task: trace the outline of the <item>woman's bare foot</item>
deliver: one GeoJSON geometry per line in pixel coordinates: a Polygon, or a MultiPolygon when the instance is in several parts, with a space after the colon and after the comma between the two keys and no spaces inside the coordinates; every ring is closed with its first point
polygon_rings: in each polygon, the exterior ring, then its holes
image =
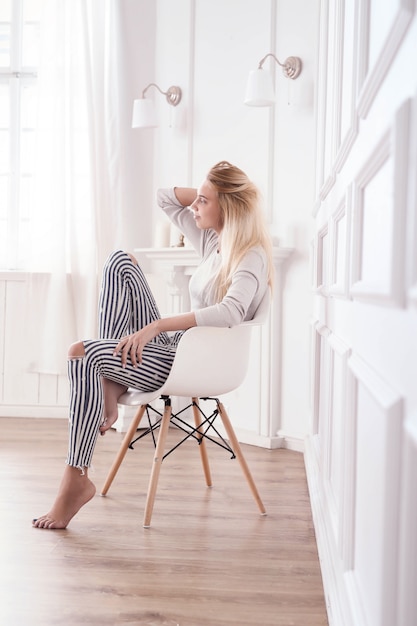
{"type": "Polygon", "coordinates": [[[45,515],[32,521],[33,526],[37,528],[50,529],[62,529],[66,528],[70,521],[81,508],[85,504],[94,497],[96,490],[95,486],[88,477],[86,469],[84,474],[78,467],[66,466],[57,497],[50,511],[45,515]]]}
{"type": "Polygon", "coordinates": [[[104,397],[104,418],[102,423],[100,426],[100,434],[104,435],[107,430],[109,430],[118,418],[118,400],[121,395],[126,392],[128,387],[126,386],[106,378],[102,378],[104,397]]]}

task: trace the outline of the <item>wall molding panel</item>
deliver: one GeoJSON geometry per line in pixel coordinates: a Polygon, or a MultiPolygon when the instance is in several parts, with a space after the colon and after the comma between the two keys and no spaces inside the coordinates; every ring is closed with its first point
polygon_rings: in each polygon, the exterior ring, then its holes
{"type": "Polygon", "coordinates": [[[322,201],[326,198],[333,187],[336,181],[336,177],[335,172],[331,171],[323,185],[320,191],[320,192],[319,196],[322,201]]]}
{"type": "Polygon", "coordinates": [[[343,66],[344,44],[346,34],[344,30],[345,6],[345,0],[336,0],[335,4],[334,27],[334,45],[333,64],[333,109],[332,113],[333,119],[333,123],[332,136],[334,145],[333,148],[333,154],[336,155],[341,143],[342,111],[343,82],[344,82],[343,72],[339,72],[339,68],[343,66]]]}
{"type": "MultiPolygon", "coordinates": [[[[402,451],[401,431],[403,418],[403,398],[357,355],[351,356],[351,348],[323,326],[315,329],[330,350],[325,374],[335,389],[335,359],[340,360],[339,378],[342,385],[337,399],[342,409],[340,414],[341,424],[340,436],[343,441],[343,449],[340,455],[340,498],[336,499],[331,482],[329,450],[336,436],[335,430],[326,436],[329,447],[323,452],[323,441],[317,442],[318,435],[307,438],[305,448],[306,466],[320,556],[323,561],[322,568],[330,625],[337,624],[345,626],[391,626],[395,623],[411,625],[412,622],[395,622],[396,590],[390,579],[397,572],[398,528],[395,512],[400,505],[400,467],[402,451]],[[372,436],[367,424],[369,403],[362,398],[371,398],[378,410],[377,422],[382,434],[376,438],[372,436]],[[375,496],[361,484],[369,485],[375,471],[382,474],[384,487],[375,496]],[[376,518],[367,525],[369,536],[365,534],[358,522],[365,511],[376,518]],[[371,581],[363,574],[364,563],[373,562],[374,575],[371,581]],[[374,458],[370,453],[378,445],[383,453],[374,458]],[[380,515],[388,521],[380,527],[377,522],[380,515]],[[368,429],[368,435],[365,440],[360,434],[368,429]],[[323,468],[323,457],[327,463],[318,477],[319,468],[323,468]],[[373,548],[367,555],[366,550],[369,544],[373,548]]],[[[330,396],[327,407],[329,415],[334,416],[336,398],[330,396]]],[[[316,421],[323,422],[319,416],[316,421]]]]}
{"type": "Polygon", "coordinates": [[[317,234],[316,253],[316,263],[315,280],[316,290],[320,293],[327,293],[329,281],[328,271],[329,265],[329,230],[327,222],[317,234]]]}
{"type": "Polygon", "coordinates": [[[359,27],[360,31],[360,47],[358,76],[360,81],[360,89],[357,108],[358,113],[361,118],[366,118],[378,92],[388,72],[390,67],[410,25],[414,14],[414,0],[397,0],[397,5],[385,40],[381,42],[379,52],[373,65],[369,68],[370,26],[370,8],[368,2],[362,2],[361,18],[359,27]]]}
{"type": "Polygon", "coordinates": [[[356,0],[357,14],[356,26],[357,32],[357,50],[358,54],[357,59],[357,65],[356,88],[359,93],[363,87],[368,71],[369,61],[369,32],[370,10],[370,0],[364,1],[356,0]]]}
{"type": "MultiPolygon", "coordinates": [[[[323,373],[323,375],[327,375],[328,370],[329,354],[327,340],[330,334],[330,330],[321,322],[316,321],[312,323],[312,366],[323,373]]],[[[327,413],[323,409],[327,404],[327,393],[325,396],[320,379],[316,378],[312,380],[312,390],[311,394],[312,400],[312,435],[319,435],[321,417],[327,413]]]]}
{"type": "Polygon", "coordinates": [[[317,123],[316,168],[316,181],[317,199],[313,206],[312,213],[316,218],[322,202],[328,195],[335,183],[336,179],[331,162],[332,157],[337,148],[338,140],[338,135],[335,131],[335,120],[338,116],[338,109],[335,102],[335,87],[341,91],[341,81],[337,69],[337,65],[333,61],[334,54],[342,55],[342,47],[340,42],[341,32],[341,23],[343,12],[344,0],[338,0],[337,4],[328,0],[322,0],[320,16],[320,36],[319,45],[317,105],[318,114],[317,123]],[[337,29],[337,36],[334,30],[337,29]]]}
{"type": "Polygon", "coordinates": [[[326,117],[327,113],[326,106],[326,97],[328,77],[328,66],[327,59],[328,55],[329,11],[329,0],[321,0],[320,23],[319,54],[317,78],[318,85],[317,94],[317,109],[318,113],[317,122],[317,142],[316,153],[317,157],[316,168],[316,189],[320,190],[323,185],[325,176],[324,167],[326,117]]]}
{"type": "Polygon", "coordinates": [[[310,241],[309,249],[310,267],[310,286],[313,291],[316,287],[316,250],[317,238],[315,235],[310,241]]]}
{"type": "Polygon", "coordinates": [[[359,120],[356,110],[357,84],[356,80],[358,57],[358,26],[357,26],[359,10],[356,2],[345,2],[343,9],[344,22],[343,26],[342,35],[343,40],[341,44],[343,48],[341,63],[342,71],[338,73],[342,78],[341,90],[339,102],[340,118],[340,139],[337,152],[334,163],[334,168],[336,173],[340,172],[354,144],[358,134],[359,120]]]}
{"type": "Polygon", "coordinates": [[[417,578],[417,397],[415,373],[417,369],[417,146],[417,21],[416,0],[333,0],[320,0],[322,9],[319,65],[317,135],[317,185],[311,211],[315,222],[311,248],[314,321],[311,325],[311,428],[305,443],[305,462],[330,626],[416,626],[417,598],[414,585],[417,578]]]}
{"type": "Polygon", "coordinates": [[[329,414],[326,457],[323,467],[323,476],[327,478],[326,485],[328,508],[328,514],[339,555],[342,556],[343,546],[342,522],[344,509],[344,486],[343,482],[344,472],[344,460],[345,452],[343,444],[344,438],[344,426],[346,422],[347,410],[346,406],[347,392],[347,364],[352,348],[333,333],[328,338],[330,352],[329,357],[329,367],[328,378],[330,382],[329,389],[330,396],[329,401],[329,414]]]}
{"type": "Polygon", "coordinates": [[[315,528],[321,564],[329,620],[329,624],[344,624],[353,626],[354,622],[346,617],[351,613],[340,558],[340,553],[342,549],[339,531],[340,519],[343,513],[343,487],[342,472],[344,465],[344,455],[341,451],[345,405],[347,362],[351,350],[340,338],[335,336],[326,325],[320,322],[312,322],[312,355],[313,367],[321,372],[321,382],[318,378],[312,379],[312,434],[306,438],[304,455],[315,528]],[[336,412],[338,421],[329,427],[336,412]],[[332,381],[332,385],[327,385],[325,381],[332,381]]]}
{"type": "Polygon", "coordinates": [[[398,545],[398,522],[396,513],[400,505],[400,474],[402,446],[403,397],[355,353],[349,360],[349,369],[353,378],[348,407],[350,417],[346,427],[351,431],[345,439],[356,442],[349,447],[350,455],[346,456],[347,470],[351,467],[350,474],[352,504],[346,508],[348,526],[352,531],[344,536],[348,540],[345,562],[346,569],[351,571],[356,585],[349,590],[351,594],[355,588],[360,597],[351,597],[355,607],[364,607],[363,623],[376,623],[381,626],[392,626],[395,622],[396,590],[392,583],[392,577],[396,580],[398,545]],[[366,574],[369,569],[370,562],[375,575],[371,580],[366,574]],[[383,479],[377,487],[374,479],[379,476],[383,479]],[[375,523],[380,519],[385,520],[382,525],[375,523]],[[370,521],[364,526],[364,517],[370,521]]]}
{"type": "Polygon", "coordinates": [[[404,249],[403,242],[405,238],[408,173],[407,165],[408,155],[410,102],[406,101],[398,111],[391,129],[385,132],[355,178],[353,188],[353,204],[351,286],[351,294],[358,299],[377,299],[388,304],[402,306],[404,301],[404,249]]]}
{"type": "Polygon", "coordinates": [[[312,217],[317,217],[322,205],[322,200],[319,195],[318,197],[314,204],[313,205],[311,213],[312,217]]]}
{"type": "Polygon", "coordinates": [[[358,135],[359,123],[359,118],[355,111],[352,115],[352,120],[351,125],[343,140],[343,141],[339,149],[335,160],[334,165],[335,174],[339,173],[342,169],[355,143],[356,139],[358,135]]]}
{"type": "Polygon", "coordinates": [[[412,624],[417,614],[417,595],[415,591],[415,582],[417,578],[417,542],[416,538],[417,518],[417,500],[415,496],[415,492],[417,481],[417,413],[415,413],[405,421],[405,429],[401,491],[402,497],[401,526],[399,530],[400,541],[399,554],[398,588],[399,598],[397,618],[396,624],[412,624]]]}
{"type": "MultiPolygon", "coordinates": [[[[407,220],[408,220],[406,232],[407,236],[407,270],[408,302],[415,307],[417,307],[417,176],[409,176],[409,189],[407,213],[407,220]]],[[[417,94],[413,99],[411,106],[410,133],[410,146],[409,155],[410,163],[409,167],[412,172],[417,172],[417,94]]]]}
{"type": "Polygon", "coordinates": [[[330,217],[329,234],[329,252],[330,256],[329,263],[329,295],[345,298],[349,298],[349,280],[350,258],[351,205],[352,201],[352,190],[351,186],[347,188],[345,196],[330,217]]]}
{"type": "Polygon", "coordinates": [[[354,622],[351,615],[352,609],[347,592],[346,584],[338,555],[338,547],[336,543],[334,533],[329,525],[326,498],[320,473],[320,461],[317,454],[317,442],[311,435],[306,438],[304,456],[315,531],[319,555],[329,622],[329,626],[359,626],[359,622],[354,622]]]}
{"type": "Polygon", "coordinates": [[[45,374],[28,371],[27,364],[22,360],[21,355],[25,354],[27,337],[22,331],[27,321],[25,317],[26,309],[21,304],[27,300],[28,273],[23,272],[2,272],[2,278],[0,282],[0,332],[2,336],[0,343],[0,417],[68,417],[68,381],[66,375],[45,374]]]}

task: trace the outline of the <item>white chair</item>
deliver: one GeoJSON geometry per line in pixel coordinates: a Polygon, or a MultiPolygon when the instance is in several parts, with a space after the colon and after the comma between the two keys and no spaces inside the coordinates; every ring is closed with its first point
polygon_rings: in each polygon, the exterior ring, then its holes
{"type": "Polygon", "coordinates": [[[155,453],[150,478],[145,509],[143,526],[147,529],[150,525],[161,465],[164,457],[168,429],[171,422],[186,432],[184,440],[190,437],[197,439],[207,486],[212,484],[205,439],[209,439],[230,451],[238,460],[261,514],[267,514],[224,406],[216,396],[233,391],[242,383],[247,371],[250,352],[251,331],[254,326],[263,324],[268,314],[270,306],[270,294],[268,290],[257,310],[253,320],[230,328],[204,327],[194,327],[185,332],[178,345],[172,369],[164,385],[156,391],[146,393],[130,389],[119,398],[120,405],[137,406],[138,410],[128,429],[102,488],[101,495],[106,495],[132,441],[145,412],[151,410],[157,412],[149,404],[160,397],[164,400],[164,410],[156,424],[151,424],[145,435],[159,428],[159,434],[155,446],[155,453]],[[171,407],[171,396],[190,397],[195,425],[195,429],[180,418],[179,413],[173,414],[171,407]],[[199,399],[215,401],[216,408],[208,418],[199,406],[199,399]],[[221,418],[230,446],[220,435],[213,423],[218,414],[221,418]],[[215,440],[207,433],[214,429],[215,440]]]}

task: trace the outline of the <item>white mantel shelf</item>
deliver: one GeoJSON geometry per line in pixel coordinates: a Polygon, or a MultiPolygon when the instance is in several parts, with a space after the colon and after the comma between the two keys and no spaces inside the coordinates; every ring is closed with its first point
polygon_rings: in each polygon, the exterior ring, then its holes
{"type": "Polygon", "coordinates": [[[135,249],[135,253],[151,260],[167,262],[171,263],[174,262],[180,265],[185,265],[198,262],[198,254],[194,249],[186,246],[182,247],[177,247],[156,248],[141,248],[135,249]]]}
{"type": "MultiPolygon", "coordinates": [[[[136,254],[152,261],[156,261],[169,263],[170,265],[183,266],[194,266],[199,262],[199,257],[197,253],[194,249],[187,246],[181,247],[177,247],[158,248],[138,248],[134,250],[136,254]]],[[[290,257],[293,251],[293,248],[281,247],[273,247],[273,257],[274,263],[278,263],[283,262],[290,257]]]]}

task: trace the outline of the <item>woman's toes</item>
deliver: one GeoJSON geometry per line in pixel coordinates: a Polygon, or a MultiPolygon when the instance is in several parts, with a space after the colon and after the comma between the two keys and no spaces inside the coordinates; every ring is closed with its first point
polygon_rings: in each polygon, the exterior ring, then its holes
{"type": "Polygon", "coordinates": [[[54,519],[47,517],[49,516],[45,516],[41,518],[38,518],[32,521],[32,525],[37,528],[46,529],[62,529],[66,527],[66,526],[62,524],[58,524],[54,519]]]}
{"type": "Polygon", "coordinates": [[[106,431],[110,429],[116,421],[118,416],[114,416],[116,417],[105,418],[102,422],[100,426],[100,434],[103,435],[107,432],[106,431]]]}
{"type": "Polygon", "coordinates": [[[35,518],[32,522],[33,526],[37,528],[46,528],[50,524],[52,520],[49,519],[48,516],[43,516],[40,518],[35,518]]]}

